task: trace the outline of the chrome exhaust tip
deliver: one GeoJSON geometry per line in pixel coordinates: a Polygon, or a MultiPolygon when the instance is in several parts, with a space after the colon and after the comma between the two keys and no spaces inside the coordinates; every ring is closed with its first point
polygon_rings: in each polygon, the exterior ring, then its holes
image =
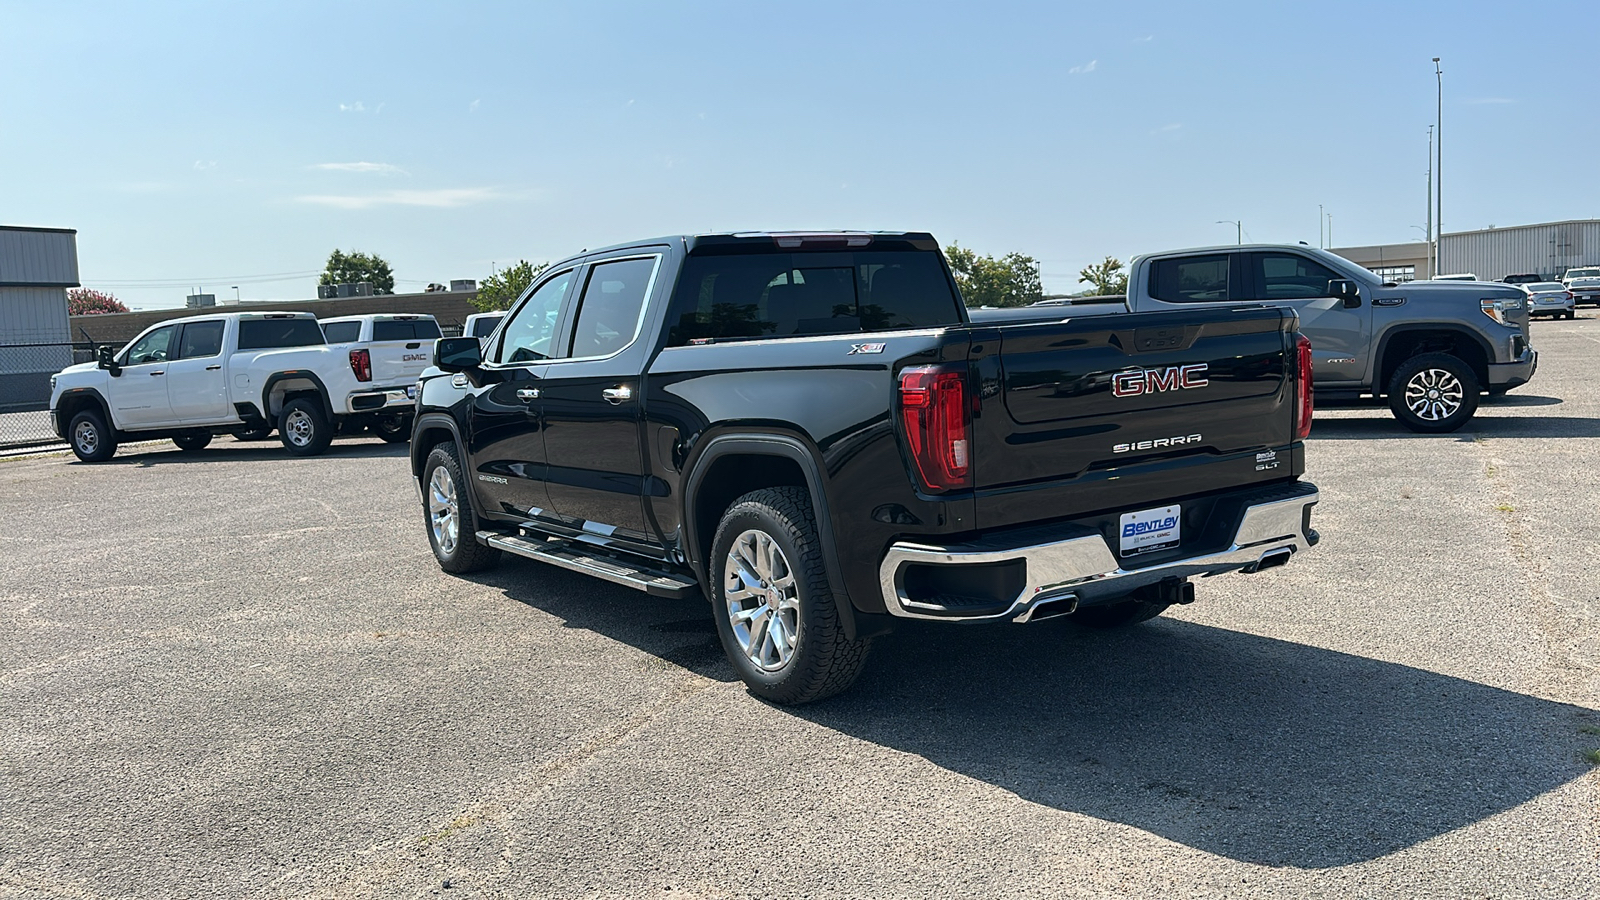
{"type": "Polygon", "coordinates": [[[1252,566],[1246,568],[1246,573],[1256,573],[1264,570],[1281,566],[1287,563],[1295,552],[1290,548],[1284,547],[1265,552],[1252,566]]]}
{"type": "Polygon", "coordinates": [[[1034,601],[1019,615],[1012,620],[1016,623],[1023,624],[1072,614],[1078,608],[1078,598],[1076,594],[1067,594],[1034,601]]]}

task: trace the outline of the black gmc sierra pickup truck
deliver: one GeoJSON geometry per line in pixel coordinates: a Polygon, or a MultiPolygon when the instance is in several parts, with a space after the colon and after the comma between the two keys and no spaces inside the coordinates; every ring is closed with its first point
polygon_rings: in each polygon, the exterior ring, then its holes
{"type": "Polygon", "coordinates": [[[950,622],[1031,621],[1060,616],[1100,628],[1143,621],[1194,597],[1191,577],[1277,567],[1318,541],[1309,516],[1319,494],[1300,478],[1311,417],[1311,353],[1292,310],[1260,305],[1079,317],[1060,309],[968,311],[934,238],[924,233],[827,232],[693,235],[650,240],[585,253],[546,268],[484,345],[475,336],[441,340],[418,389],[411,459],[430,541],[442,569],[462,574],[492,565],[510,552],[666,597],[706,596],[727,654],[753,694],[780,703],[805,703],[846,689],[860,672],[871,640],[902,618],[950,622]]]}

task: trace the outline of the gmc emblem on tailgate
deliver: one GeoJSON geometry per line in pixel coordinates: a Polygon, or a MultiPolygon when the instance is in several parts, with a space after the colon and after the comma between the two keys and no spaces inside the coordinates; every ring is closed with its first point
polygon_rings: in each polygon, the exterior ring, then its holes
{"type": "Polygon", "coordinates": [[[1171,391],[1202,388],[1208,385],[1207,363],[1148,369],[1133,369],[1115,373],[1111,379],[1112,394],[1117,397],[1125,397],[1171,391]]]}

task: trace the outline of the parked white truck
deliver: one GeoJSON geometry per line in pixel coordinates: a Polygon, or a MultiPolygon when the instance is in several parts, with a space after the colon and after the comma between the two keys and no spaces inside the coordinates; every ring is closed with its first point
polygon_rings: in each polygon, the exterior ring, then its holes
{"type": "Polygon", "coordinates": [[[392,412],[376,416],[369,422],[369,430],[387,442],[408,441],[412,430],[410,391],[421,375],[432,363],[435,342],[443,335],[434,316],[425,314],[369,314],[325,319],[319,322],[328,343],[346,354],[358,380],[370,384],[370,391],[397,398],[392,412]],[[403,405],[397,401],[402,395],[406,398],[403,405]]]}
{"type": "Polygon", "coordinates": [[[167,437],[185,451],[203,449],[217,433],[259,438],[276,426],[285,447],[295,455],[314,455],[325,450],[336,433],[391,418],[404,421],[407,437],[413,404],[410,387],[374,388],[370,376],[363,381],[350,352],[328,345],[315,317],[309,313],[258,312],[213,314],[176,319],[152,326],[119,351],[108,345],[97,348],[96,362],[74,365],[53,376],[50,406],[54,429],[83,462],[109,460],[121,441],[167,437]]]}

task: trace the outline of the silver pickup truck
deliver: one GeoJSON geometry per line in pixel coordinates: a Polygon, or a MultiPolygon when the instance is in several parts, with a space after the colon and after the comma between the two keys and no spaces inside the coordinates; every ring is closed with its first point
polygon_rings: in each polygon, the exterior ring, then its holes
{"type": "MultiPolygon", "coordinates": [[[[1335,254],[1301,245],[1256,244],[1201,248],[1144,255],[1131,262],[1126,308],[1135,312],[1174,310],[1200,305],[1263,303],[1294,308],[1300,316],[1300,330],[1311,340],[1317,401],[1385,396],[1396,419],[1415,432],[1454,432],[1474,416],[1482,393],[1499,394],[1529,382],[1538,362],[1529,338],[1526,295],[1515,285],[1465,281],[1420,281],[1395,284],[1335,254]]],[[[1122,303],[1071,304],[1073,314],[1122,311],[1122,303]]]]}

